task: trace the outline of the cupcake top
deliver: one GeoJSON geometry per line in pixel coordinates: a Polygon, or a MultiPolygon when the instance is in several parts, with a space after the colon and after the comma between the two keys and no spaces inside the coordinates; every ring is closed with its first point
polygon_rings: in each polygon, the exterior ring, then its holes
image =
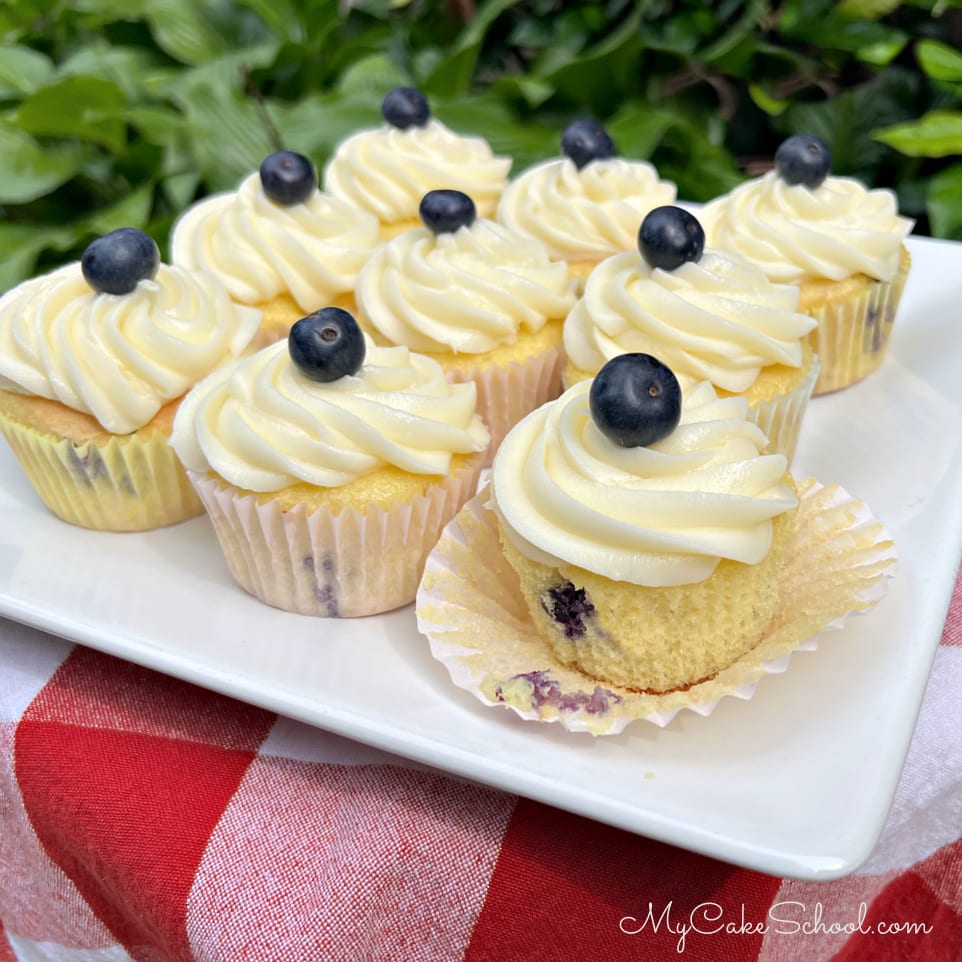
{"type": "Polygon", "coordinates": [[[660,179],[654,166],[644,161],[632,161],[615,156],[613,143],[600,125],[577,120],[567,128],[562,138],[563,157],[538,164],[525,171],[508,184],[497,208],[497,219],[518,233],[536,238],[545,244],[552,257],[569,261],[596,260],[634,247],[638,225],[645,214],[654,207],[674,203],[676,196],[676,185],[660,179]]]}
{"type": "Polygon", "coordinates": [[[740,397],[719,398],[710,383],[704,381],[686,394],[677,427],[649,445],[623,446],[600,429],[593,415],[592,382],[582,381],[569,388],[559,399],[536,410],[512,429],[496,454],[492,471],[493,502],[507,537],[522,554],[546,566],[574,565],[619,582],[655,587],[693,583],[709,578],[722,558],[755,565],[767,555],[772,542],[772,518],[796,506],[798,498],[786,482],[786,457],[760,454],[768,442],[763,432],[747,419],[747,401],[740,397]]]}
{"type": "Polygon", "coordinates": [[[898,214],[895,194],[886,189],[868,189],[854,178],[831,176],[828,149],[818,139],[799,134],[783,144],[776,156],[776,169],[744,183],[706,206],[701,215],[710,244],[740,254],[761,268],[771,281],[797,284],[813,280],[839,281],[859,273],[887,282],[898,272],[901,247],[914,222],[898,214]],[[801,167],[807,156],[815,157],[808,169],[801,167]]]}
{"type": "MultiPolygon", "coordinates": [[[[583,371],[593,373],[615,355],[633,351],[655,354],[668,364],[685,386],[705,379],[725,391],[739,393],[751,388],[763,367],[776,364],[798,368],[803,360],[801,338],[815,327],[815,320],[796,311],[799,293],[794,286],[772,283],[761,270],[737,255],[699,247],[697,254],[667,266],[655,266],[637,253],[625,252],[606,259],[589,275],[584,294],[565,320],[564,343],[570,362],[583,371]]],[[[675,228],[681,222],[701,230],[694,218],[679,208],[658,208],[642,222],[642,235],[649,226],[675,228]]],[[[650,231],[657,240],[658,229],[650,231]]]]}
{"type": "Polygon", "coordinates": [[[211,375],[188,394],[178,411],[171,440],[185,466],[197,472],[212,471],[235,486],[249,491],[272,492],[301,482],[325,488],[344,485],[387,465],[418,475],[447,475],[454,455],[484,451],[490,436],[476,413],[476,389],[473,383],[450,384],[437,362],[401,347],[375,347],[357,328],[349,313],[329,308],[295,324],[290,337],[211,375]],[[308,323],[306,343],[318,342],[310,327],[318,319],[338,325],[347,317],[354,329],[345,336],[361,349],[345,373],[330,380],[318,380],[311,370],[312,360],[295,352],[302,325],[308,323]]]}
{"type": "Polygon", "coordinates": [[[472,196],[482,216],[492,216],[503,191],[512,162],[510,158],[496,156],[483,138],[459,135],[431,116],[424,96],[411,88],[398,88],[386,96],[382,110],[386,122],[379,128],[361,131],[341,141],[324,170],[324,189],[370,212],[385,224],[416,220],[421,199],[429,190],[447,188],[460,190],[472,196]]]}
{"type": "Polygon", "coordinates": [[[217,274],[237,302],[254,305],[266,303],[281,295],[289,295],[305,313],[351,291],[360,271],[379,242],[379,223],[371,214],[342,199],[316,190],[316,171],[302,155],[279,152],[266,160],[260,171],[244,179],[237,191],[211,196],[188,209],[175,224],[171,239],[172,263],[192,269],[205,269],[217,274]],[[309,174],[301,167],[307,189],[299,193],[274,185],[270,178],[271,165],[278,166],[277,157],[297,157],[309,167],[309,174]],[[265,187],[265,166],[268,179],[265,187]]]}
{"type": "Polygon", "coordinates": [[[487,219],[475,219],[473,201],[461,192],[438,190],[425,195],[421,209],[426,226],[406,231],[382,246],[369,261],[359,278],[356,295],[363,316],[388,342],[431,353],[479,354],[515,342],[522,331],[537,332],[550,320],[563,318],[575,302],[574,285],[563,262],[552,261],[541,242],[520,236],[503,225],[487,219]]]}
{"type": "Polygon", "coordinates": [[[20,284],[0,298],[0,389],[52,399],[96,419],[109,433],[128,434],[146,425],[166,403],[179,398],[216,368],[244,352],[260,325],[260,311],[235,304],[215,276],[160,264],[154,242],[142,232],[124,228],[102,237],[89,246],[83,260],[20,284]],[[115,282],[130,273],[130,241],[151,253],[149,266],[129,285],[115,282]]]}

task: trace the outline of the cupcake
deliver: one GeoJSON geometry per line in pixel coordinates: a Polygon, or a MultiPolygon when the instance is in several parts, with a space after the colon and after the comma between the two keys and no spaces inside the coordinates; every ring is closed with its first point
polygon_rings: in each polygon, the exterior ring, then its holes
{"type": "Polygon", "coordinates": [[[793,457],[803,416],[817,376],[818,362],[805,338],[816,322],[797,310],[798,290],[794,286],[771,283],[760,270],[739,256],[704,247],[704,234],[696,217],[676,206],[654,209],[642,223],[638,239],[639,253],[622,253],[605,260],[590,275],[584,293],[564,323],[564,344],[568,360],[563,378],[567,387],[597,373],[607,361],[622,353],[639,352],[657,355],[671,368],[685,390],[704,380],[709,380],[721,396],[742,395],[748,400],[750,414],[769,439],[771,450],[793,457]]]}
{"type": "Polygon", "coordinates": [[[247,348],[261,323],[259,311],[235,304],[214,276],[161,264],[156,243],[140,230],[125,227],[93,241],[79,261],[19,285],[0,298],[0,428],[41,499],[59,517],[79,526],[112,531],[144,530],[168,525],[201,513],[202,508],[168,442],[177,405],[189,388],[247,348]]]}
{"type": "Polygon", "coordinates": [[[563,263],[552,261],[541,242],[521,236],[495,221],[478,217],[471,198],[459,191],[437,190],[426,194],[419,209],[425,226],[402,233],[382,246],[363,269],[356,288],[361,322],[377,343],[404,346],[435,358],[452,381],[473,381],[477,384],[479,412],[490,430],[493,450],[509,428],[526,413],[560,393],[563,320],[575,301],[574,283],[563,263]]]}
{"type": "Polygon", "coordinates": [[[284,150],[265,158],[258,173],[247,176],[236,191],[212,196],[193,205],[175,223],[171,238],[172,264],[194,270],[203,269],[217,275],[237,303],[254,306],[262,312],[262,327],[257,339],[258,347],[285,338],[294,322],[310,312],[328,305],[354,311],[353,289],[358,275],[380,240],[377,218],[345,200],[317,190],[317,173],[309,158],[284,150]]]}
{"type": "Polygon", "coordinates": [[[745,183],[707,205],[702,213],[709,244],[740,254],[758,266],[772,282],[795,285],[800,289],[799,309],[819,321],[810,338],[822,366],[815,394],[837,390],[864,378],[882,363],[911,261],[905,242],[914,222],[898,215],[895,194],[885,189],[868,189],[855,179],[830,175],[831,159],[827,145],[813,136],[795,135],[782,144],[775,155],[775,169],[745,183]]]}
{"type": "Polygon", "coordinates": [[[606,683],[658,694],[702,683],[755,647],[779,605],[779,577],[799,500],[783,454],[764,454],[766,436],[749,418],[746,399],[718,396],[709,382],[701,382],[684,397],[670,369],[647,354],[626,354],[609,361],[591,382],[581,381],[519,423],[502,443],[492,468],[490,500],[498,518],[503,554],[516,573],[533,623],[560,661],[606,683]]]}
{"type": "Polygon", "coordinates": [[[538,164],[526,170],[508,184],[498,206],[497,219],[520,234],[538,239],[546,246],[552,258],[566,261],[572,274],[584,280],[600,261],[612,255],[635,248],[638,225],[646,214],[655,207],[674,204],[677,189],[673,183],[659,179],[656,169],[647,162],[616,157],[614,143],[601,125],[581,119],[572,123],[564,131],[561,142],[563,157],[538,164]]]}
{"type": "Polygon", "coordinates": [[[325,308],[295,323],[288,338],[213,374],[188,394],[175,419],[172,443],[208,512],[233,577],[245,590],[267,604],[290,611],[326,617],[363,616],[396,608],[413,601],[426,557],[444,526],[475,490],[489,436],[476,412],[474,384],[450,384],[437,363],[402,347],[377,347],[368,342],[351,315],[338,308],[325,308]]]}
{"type": "Polygon", "coordinates": [[[481,216],[493,216],[506,183],[512,160],[496,156],[485,139],[455,133],[431,115],[428,103],[423,94],[413,88],[399,87],[391,91],[382,102],[383,126],[361,131],[347,138],[336,147],[324,171],[323,179],[325,190],[375,215],[381,224],[382,237],[389,238],[419,225],[419,205],[424,194],[433,189],[455,189],[470,194],[481,216]]]}

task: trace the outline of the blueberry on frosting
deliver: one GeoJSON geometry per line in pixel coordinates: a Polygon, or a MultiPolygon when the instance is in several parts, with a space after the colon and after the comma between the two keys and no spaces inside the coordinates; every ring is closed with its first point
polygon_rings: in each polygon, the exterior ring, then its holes
{"type": "Polygon", "coordinates": [[[562,152],[574,162],[579,170],[594,160],[608,159],[615,156],[616,152],[614,143],[601,124],[591,120],[580,119],[572,122],[563,133],[561,141],[562,152]]]}
{"type": "Polygon", "coordinates": [[[639,230],[638,245],[642,257],[652,267],[671,271],[687,262],[698,262],[704,250],[705,236],[702,226],[694,216],[680,207],[665,205],[653,209],[644,219],[639,230]]]}
{"type": "Polygon", "coordinates": [[[424,127],[430,118],[430,110],[426,97],[417,88],[405,87],[396,87],[387,94],[382,102],[382,115],[387,123],[400,130],[406,130],[412,127],[424,127]]]}
{"type": "Polygon", "coordinates": [[[97,292],[121,295],[132,292],[141,280],[152,279],[157,273],[160,263],[159,249],[155,241],[146,233],[136,228],[119,228],[92,241],[85,250],[81,259],[81,271],[88,285],[97,292]]]}
{"type": "Polygon", "coordinates": [[[650,355],[641,353],[629,353],[615,356],[604,365],[593,380],[589,393],[589,404],[592,420],[604,435],[624,448],[650,445],[669,435],[677,426],[681,418],[682,395],[676,376],[665,364],[650,355]]]}
{"type": "Polygon", "coordinates": [[[364,336],[354,317],[347,311],[334,307],[325,307],[299,320],[292,326],[288,339],[288,348],[291,359],[300,372],[310,379],[320,382],[331,382],[347,375],[356,374],[362,366],[366,352],[364,336]]]}
{"type": "Polygon", "coordinates": [[[813,189],[817,187],[826,179],[831,169],[831,154],[827,145],[817,137],[807,134],[796,134],[784,141],[776,151],[774,161],[776,172],[780,179],[790,185],[800,185],[813,189]]]}
{"type": "Polygon", "coordinates": [[[308,199],[317,187],[318,179],[316,170],[312,162],[302,154],[290,151],[278,151],[268,156],[262,163],[259,170],[260,178],[263,189],[269,199],[282,206],[292,206],[303,202],[308,199]]]}
{"type": "Polygon", "coordinates": [[[431,190],[423,196],[419,208],[419,214],[423,224],[436,234],[456,231],[463,226],[470,226],[476,218],[475,204],[468,195],[460,191],[449,189],[431,190]]]}

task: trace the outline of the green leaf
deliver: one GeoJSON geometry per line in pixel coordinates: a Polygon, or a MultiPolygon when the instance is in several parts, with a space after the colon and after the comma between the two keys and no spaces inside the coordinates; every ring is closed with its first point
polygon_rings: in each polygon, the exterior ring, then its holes
{"type": "Polygon", "coordinates": [[[88,234],[98,236],[121,227],[135,227],[142,228],[148,221],[152,205],[154,184],[150,182],[144,184],[111,205],[94,212],[76,222],[76,229],[80,235],[88,234]]]}
{"type": "Polygon", "coordinates": [[[607,130],[617,145],[619,155],[630,158],[647,159],[652,156],[670,129],[677,124],[677,117],[668,111],[637,104],[630,104],[623,107],[607,124],[607,130]]]}
{"type": "Polygon", "coordinates": [[[957,240],[962,239],[962,163],[956,163],[932,177],[928,188],[927,207],[932,231],[935,236],[957,240]]]}
{"type": "Polygon", "coordinates": [[[342,93],[349,96],[359,93],[370,93],[382,96],[395,87],[406,84],[409,79],[387,54],[379,52],[365,57],[357,61],[343,71],[336,88],[342,93]]]}
{"type": "Polygon", "coordinates": [[[0,251],[4,252],[0,260],[0,292],[5,292],[31,276],[34,272],[36,261],[42,251],[52,248],[63,250],[72,246],[79,234],[73,226],[57,227],[29,224],[0,222],[0,251]]]}
{"type": "Polygon", "coordinates": [[[901,4],[901,0],[843,0],[837,6],[837,10],[841,15],[855,18],[878,19],[895,11],[901,4]]]}
{"type": "Polygon", "coordinates": [[[52,62],[44,55],[32,49],[22,46],[6,45],[0,47],[0,98],[4,99],[28,95],[50,81],[54,71],[52,62]]]}
{"type": "Polygon", "coordinates": [[[143,14],[159,47],[170,56],[184,64],[197,65],[231,51],[231,40],[215,23],[209,12],[216,4],[199,3],[194,0],[151,0],[143,6],[143,14]]]}
{"type": "Polygon", "coordinates": [[[954,82],[962,82],[962,53],[943,43],[937,41],[922,39],[916,44],[915,51],[917,59],[924,72],[930,77],[936,80],[954,82]]]}
{"type": "Polygon", "coordinates": [[[933,111],[926,114],[919,120],[893,125],[873,133],[875,139],[892,147],[907,156],[935,158],[962,154],[962,111],[933,111]]]}
{"type": "Polygon", "coordinates": [[[299,4],[292,3],[291,0],[236,0],[240,5],[251,10],[270,28],[273,33],[287,41],[298,43],[304,40],[306,35],[304,24],[299,11],[299,4]]]}
{"type": "Polygon", "coordinates": [[[856,56],[859,61],[878,67],[887,66],[901,53],[907,42],[907,37],[902,36],[889,40],[867,45],[856,51],[856,56]]]}
{"type": "Polygon", "coordinates": [[[57,67],[58,77],[86,75],[113,82],[121,89],[129,102],[136,103],[151,95],[155,89],[168,83],[177,74],[177,70],[169,66],[163,57],[151,48],[112,46],[104,40],[96,40],[87,46],[76,50],[57,67]]]}
{"type": "Polygon", "coordinates": [[[0,122],[0,203],[21,204],[30,202],[51,192],[76,175],[94,157],[90,145],[76,143],[42,147],[29,135],[0,122]]]}
{"type": "Polygon", "coordinates": [[[749,84],[749,93],[754,103],[766,113],[771,116],[778,116],[786,110],[790,104],[789,100],[777,98],[771,95],[759,84],[749,84]]]}
{"type": "Polygon", "coordinates": [[[73,137],[101,144],[116,152],[122,151],[126,138],[126,129],[122,116],[125,106],[125,99],[122,91],[114,83],[89,76],[76,76],[62,79],[41,89],[24,101],[10,119],[11,123],[29,134],[59,137],[73,137]]]}

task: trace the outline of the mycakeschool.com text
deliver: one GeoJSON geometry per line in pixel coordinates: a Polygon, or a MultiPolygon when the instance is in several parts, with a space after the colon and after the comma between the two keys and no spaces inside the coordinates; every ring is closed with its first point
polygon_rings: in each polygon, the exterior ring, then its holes
{"type": "Polygon", "coordinates": [[[745,905],[727,909],[717,902],[701,902],[689,911],[681,911],[670,901],[660,907],[650,902],[643,913],[637,916],[626,915],[619,922],[620,931],[627,936],[668,934],[674,938],[676,951],[683,955],[691,940],[722,934],[731,935],[816,937],[830,935],[916,935],[924,937],[932,932],[933,926],[914,920],[867,921],[869,907],[864,902],[859,904],[853,918],[827,917],[822,902],[810,904],[787,900],[773,903],[761,919],[748,917],[745,905]]]}

